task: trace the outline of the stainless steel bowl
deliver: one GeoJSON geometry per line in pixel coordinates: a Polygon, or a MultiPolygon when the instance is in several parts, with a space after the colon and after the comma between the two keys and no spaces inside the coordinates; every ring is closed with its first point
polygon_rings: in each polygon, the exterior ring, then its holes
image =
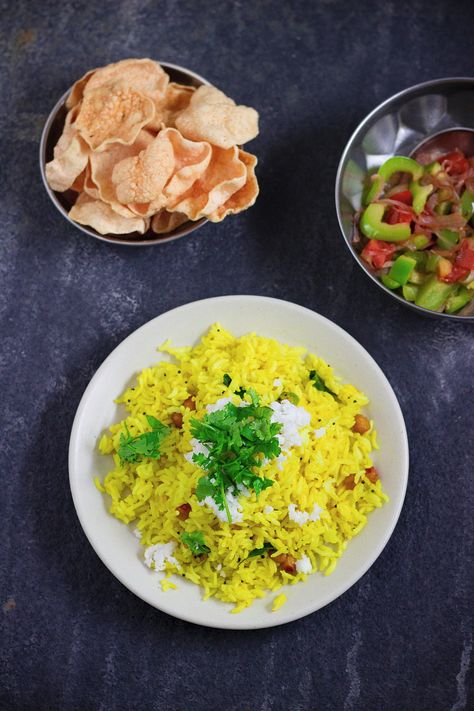
{"type": "Polygon", "coordinates": [[[387,159],[394,155],[410,155],[428,139],[451,129],[474,130],[474,78],[462,77],[439,79],[416,85],[396,94],[379,105],[362,121],[349,140],[342,155],[337,172],[335,191],[336,208],[339,224],[347,246],[361,268],[377,286],[399,302],[423,315],[459,321],[474,320],[474,307],[472,302],[459,313],[452,315],[430,311],[405,300],[399,295],[385,287],[359,256],[352,245],[354,215],[360,207],[364,180],[369,170],[379,166],[387,159]]]}
{"type": "MultiPolygon", "coordinates": [[[[72,191],[56,192],[51,189],[47,182],[45,174],[45,166],[48,161],[52,160],[54,147],[62,133],[67,111],[65,107],[65,103],[70,92],[70,88],[58,101],[52,110],[44,126],[40,143],[39,157],[41,176],[46,190],[52,202],[64,218],[82,232],[97,239],[110,243],[135,247],[162,244],[175,240],[189,234],[205,224],[207,219],[203,218],[194,222],[188,221],[170,233],[160,236],[150,230],[142,236],[136,233],[118,235],[108,234],[103,236],[90,227],[80,225],[69,217],[68,212],[78,195],[72,191]]],[[[210,84],[205,78],[181,66],[160,61],[159,63],[170,76],[171,81],[197,87],[210,84]]]]}

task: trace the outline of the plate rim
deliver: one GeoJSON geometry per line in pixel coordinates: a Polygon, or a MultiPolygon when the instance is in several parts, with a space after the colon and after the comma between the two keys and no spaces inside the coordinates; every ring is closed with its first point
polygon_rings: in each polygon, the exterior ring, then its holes
{"type": "Polygon", "coordinates": [[[396,527],[405,501],[409,475],[409,445],[405,419],[398,399],[386,375],[370,353],[355,338],[339,325],[310,308],[280,298],[247,294],[236,294],[211,297],[185,303],[164,312],[148,320],[119,342],[102,362],[86,386],[76,410],[69,440],[68,459],[69,486],[76,514],[84,534],[98,557],[108,570],[124,587],[143,601],[162,612],[187,622],[216,629],[243,630],[261,629],[283,625],[303,618],[322,609],[341,596],[361,579],[374,564],[387,545],[396,527]],[[240,615],[244,614],[245,610],[238,615],[229,614],[229,624],[215,623],[209,618],[204,621],[195,613],[191,607],[178,615],[166,608],[158,595],[155,600],[142,593],[118,571],[114,569],[99,551],[91,537],[87,520],[83,515],[79,504],[80,494],[75,475],[75,451],[78,444],[78,434],[88,399],[104,371],[117,357],[128,341],[163,317],[171,315],[175,312],[218,302],[237,302],[243,299],[269,303],[275,306],[282,305],[322,320],[364,353],[371,365],[385,381],[392,398],[392,403],[398,415],[403,450],[400,454],[400,470],[403,475],[399,500],[383,536],[379,538],[372,554],[364,564],[345,580],[343,584],[321,604],[315,605],[310,601],[295,612],[282,616],[269,614],[257,623],[239,623],[240,615]]]}

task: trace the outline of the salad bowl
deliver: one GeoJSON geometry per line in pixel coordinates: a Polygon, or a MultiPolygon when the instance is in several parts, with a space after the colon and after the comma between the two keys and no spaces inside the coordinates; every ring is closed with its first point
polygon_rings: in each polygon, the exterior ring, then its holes
{"type": "Polygon", "coordinates": [[[413,156],[419,159],[425,149],[438,145],[452,151],[457,147],[469,151],[474,144],[474,77],[438,79],[416,85],[402,91],[387,99],[368,114],[352,134],[343,152],[336,175],[335,194],[336,212],[343,237],[350,252],[361,268],[372,281],[394,299],[420,314],[440,319],[474,322],[474,299],[459,312],[451,314],[427,309],[408,301],[395,291],[384,285],[354,247],[354,226],[363,203],[363,196],[368,174],[372,173],[393,156],[413,156]]]}

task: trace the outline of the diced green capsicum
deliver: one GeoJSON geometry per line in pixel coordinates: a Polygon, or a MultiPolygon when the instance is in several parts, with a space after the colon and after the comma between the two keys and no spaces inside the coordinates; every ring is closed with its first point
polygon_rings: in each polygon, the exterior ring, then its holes
{"type": "Polygon", "coordinates": [[[461,197],[461,211],[464,218],[468,221],[470,220],[474,212],[474,194],[466,189],[463,193],[461,197]]]}
{"type": "Polygon", "coordinates": [[[394,281],[400,286],[401,286],[407,283],[412,272],[417,264],[417,260],[408,255],[404,254],[398,257],[394,262],[387,276],[394,281]]]}
{"type": "Polygon", "coordinates": [[[377,174],[371,176],[372,183],[365,197],[365,204],[368,205],[379,195],[383,188],[385,182],[382,176],[377,173],[377,174]]]}
{"type": "Polygon", "coordinates": [[[438,311],[445,303],[448,298],[453,292],[455,287],[451,284],[445,283],[437,279],[436,275],[432,275],[420,286],[414,303],[429,310],[438,311]]]}
{"type": "Polygon", "coordinates": [[[459,233],[448,229],[442,229],[439,233],[437,239],[437,244],[441,249],[450,250],[459,242],[459,233]]]}
{"type": "Polygon", "coordinates": [[[450,314],[454,313],[458,311],[471,301],[473,297],[472,291],[468,290],[465,286],[460,286],[457,291],[453,294],[447,299],[445,308],[445,312],[450,314]]]}
{"type": "Polygon", "coordinates": [[[418,235],[414,235],[411,240],[416,249],[422,249],[427,246],[430,242],[430,238],[425,235],[420,234],[418,235]]]}
{"type": "Polygon", "coordinates": [[[369,205],[362,214],[360,221],[360,228],[364,235],[370,239],[376,239],[391,242],[398,242],[403,241],[409,238],[411,233],[409,223],[400,223],[392,225],[382,221],[384,216],[385,208],[384,204],[374,203],[369,205]]]}
{"type": "Polygon", "coordinates": [[[414,302],[415,300],[420,286],[408,283],[402,286],[402,292],[403,296],[407,301],[414,302]]]}
{"type": "Polygon", "coordinates": [[[386,274],[382,274],[381,279],[382,283],[388,288],[393,290],[399,288],[400,284],[396,281],[386,274]]]}
{"type": "Polygon", "coordinates": [[[430,175],[435,175],[441,171],[442,170],[442,166],[441,165],[438,161],[435,161],[425,166],[425,172],[430,175]]]}
{"type": "Polygon", "coordinates": [[[449,201],[443,201],[436,205],[435,210],[436,214],[441,215],[446,215],[451,213],[452,207],[452,203],[449,201]]]}
{"type": "Polygon", "coordinates": [[[413,196],[413,200],[412,207],[416,215],[420,215],[424,208],[429,195],[433,192],[434,188],[432,184],[426,185],[420,185],[420,183],[416,181],[412,181],[410,185],[410,190],[413,196]]]}
{"type": "Polygon", "coordinates": [[[394,173],[400,172],[412,174],[412,180],[419,180],[423,174],[423,167],[412,159],[402,156],[394,156],[383,163],[376,175],[371,176],[372,184],[365,198],[365,204],[369,205],[383,189],[384,185],[394,173]]]}
{"type": "Polygon", "coordinates": [[[414,269],[411,273],[409,278],[409,282],[413,284],[419,285],[425,282],[426,278],[426,274],[422,273],[418,269],[414,269]]]}
{"type": "Polygon", "coordinates": [[[420,269],[424,269],[425,267],[428,256],[428,252],[414,251],[413,252],[405,253],[417,263],[415,268],[420,269]]]}
{"type": "Polygon", "coordinates": [[[430,251],[427,256],[426,262],[425,264],[425,268],[427,272],[435,272],[437,267],[437,265],[441,258],[438,254],[434,254],[436,253],[430,251]]]}
{"type": "Polygon", "coordinates": [[[388,159],[379,169],[378,174],[386,181],[396,172],[410,173],[413,180],[419,180],[423,174],[423,167],[414,160],[410,158],[402,156],[395,156],[388,159]]]}

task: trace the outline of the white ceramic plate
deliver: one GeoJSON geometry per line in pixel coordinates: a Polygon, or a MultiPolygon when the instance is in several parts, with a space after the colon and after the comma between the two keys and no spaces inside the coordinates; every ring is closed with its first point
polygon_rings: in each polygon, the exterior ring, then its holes
{"type": "Polygon", "coordinates": [[[284,301],[259,296],[224,296],[187,304],[153,319],[126,338],[107,358],[93,377],[82,398],[73,424],[69,454],[70,485],[78,517],[91,544],[105,565],[126,587],[151,605],[178,618],[211,627],[238,629],[262,628],[290,622],[315,611],[337,598],[358,580],[376,560],[390,538],[400,513],[406,490],[408,474],[408,445],[405,424],[397,399],[387,379],[367,351],[343,330],[327,319],[303,307],[284,301]],[[272,593],[237,615],[229,614],[230,606],[215,600],[202,601],[200,588],[178,577],[178,590],[162,592],[158,574],[147,569],[142,562],[139,542],[127,527],[107,513],[105,498],[94,488],[94,475],[103,477],[111,467],[111,458],[100,455],[97,450],[98,439],[110,424],[123,418],[124,414],[114,402],[139,371],[166,357],[155,350],[168,337],[178,346],[194,345],[208,328],[217,321],[238,336],[251,331],[293,345],[303,346],[320,356],[333,366],[337,374],[363,391],[370,399],[369,412],[376,425],[380,449],[373,457],[391,501],[369,515],[368,525],[349,545],[333,573],[327,578],[316,572],[305,582],[283,589],[289,599],[279,611],[271,613],[271,604],[277,593],[272,593]]]}

